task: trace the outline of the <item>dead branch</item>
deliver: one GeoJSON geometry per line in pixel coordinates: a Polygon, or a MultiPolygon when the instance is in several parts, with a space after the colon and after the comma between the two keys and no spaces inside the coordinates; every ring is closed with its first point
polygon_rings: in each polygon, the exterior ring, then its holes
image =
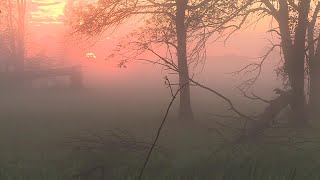
{"type": "Polygon", "coordinates": [[[284,91],[279,89],[275,89],[275,92],[280,95],[280,96],[270,102],[270,104],[261,115],[259,119],[256,121],[252,123],[251,127],[250,127],[246,130],[244,134],[243,134],[238,138],[237,138],[236,142],[240,143],[249,142],[256,140],[260,135],[262,135],[265,130],[270,127],[270,126],[276,115],[280,113],[281,110],[290,104],[290,101],[291,91],[284,91]]]}
{"type": "MultiPolygon", "coordinates": [[[[166,112],[160,125],[157,132],[155,140],[154,140],[152,145],[149,151],[145,161],[141,170],[139,174],[137,179],[140,180],[142,180],[143,174],[149,160],[156,144],[160,136],[161,131],[166,121],[170,110],[173,103],[181,89],[185,87],[189,82],[188,83],[181,85],[177,91],[173,94],[172,93],[172,98],[167,108],[166,112]]],[[[172,92],[172,88],[170,84],[170,81],[168,81],[168,84],[170,88],[171,93],[172,92]]]]}
{"type": "Polygon", "coordinates": [[[256,75],[252,78],[246,80],[241,84],[244,85],[245,85],[246,89],[248,89],[257,81],[260,76],[262,72],[262,67],[265,61],[273,51],[276,47],[281,47],[281,46],[277,44],[273,44],[271,48],[267,51],[267,53],[262,56],[253,59],[260,59],[262,60],[258,63],[251,63],[247,65],[241,69],[237,71],[230,73],[234,76],[239,74],[242,73],[246,74],[251,73],[257,71],[256,75]]]}
{"type": "Polygon", "coordinates": [[[244,97],[248,98],[252,100],[258,100],[263,102],[266,103],[270,104],[271,102],[272,101],[268,100],[262,98],[258,96],[252,92],[251,93],[252,96],[247,95],[247,93],[240,88],[238,88],[242,93],[244,97]]]}
{"type": "Polygon", "coordinates": [[[234,105],[231,100],[217,91],[210,88],[206,86],[201,84],[190,78],[189,77],[190,82],[192,82],[196,85],[213,93],[221,98],[226,101],[229,106],[229,110],[233,111],[235,113],[241,117],[248,120],[254,120],[253,118],[249,116],[244,114],[237,109],[234,105]]]}

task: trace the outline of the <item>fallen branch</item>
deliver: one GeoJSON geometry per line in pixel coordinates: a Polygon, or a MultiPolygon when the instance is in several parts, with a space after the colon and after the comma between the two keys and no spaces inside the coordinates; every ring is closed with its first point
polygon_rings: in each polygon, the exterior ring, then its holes
{"type": "Polygon", "coordinates": [[[280,96],[270,102],[270,104],[265,110],[262,114],[259,119],[252,123],[251,127],[245,131],[245,133],[240,136],[236,141],[242,143],[256,140],[259,136],[263,134],[264,131],[268,128],[269,128],[277,114],[279,114],[283,108],[284,108],[289,105],[290,101],[291,90],[286,92],[279,89],[275,89],[274,91],[278,94],[280,94],[280,96]]]}

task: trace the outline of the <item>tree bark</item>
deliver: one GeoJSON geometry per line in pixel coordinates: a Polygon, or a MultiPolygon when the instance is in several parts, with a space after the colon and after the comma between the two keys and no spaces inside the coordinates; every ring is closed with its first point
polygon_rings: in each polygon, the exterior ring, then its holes
{"type": "Polygon", "coordinates": [[[307,117],[305,105],[304,78],[305,46],[306,33],[308,22],[308,17],[310,6],[310,0],[301,1],[301,3],[299,6],[299,13],[298,22],[294,36],[294,43],[292,40],[290,35],[289,20],[289,13],[288,4],[286,0],[280,0],[279,3],[280,6],[278,20],[280,28],[282,43],[283,52],[285,60],[285,68],[288,74],[289,80],[292,90],[292,97],[290,103],[291,107],[293,111],[293,122],[298,126],[305,125],[307,122],[307,117]]]}
{"type": "Polygon", "coordinates": [[[292,68],[292,80],[291,84],[293,92],[292,96],[291,106],[293,111],[293,115],[296,125],[303,125],[307,123],[307,117],[305,105],[306,104],[305,97],[304,87],[305,71],[305,61],[306,37],[308,22],[308,16],[310,8],[310,0],[305,0],[300,2],[298,22],[295,35],[293,51],[292,68]]]}
{"type": "MultiPolygon", "coordinates": [[[[310,85],[310,93],[309,97],[310,109],[311,118],[316,119],[320,118],[320,78],[319,80],[320,74],[320,41],[318,40],[317,39],[317,44],[316,51],[314,51],[314,42],[310,42],[314,40],[313,35],[314,32],[312,28],[309,33],[310,38],[309,43],[310,44],[312,43],[309,53],[309,65],[310,85]]],[[[320,37],[320,33],[319,32],[318,38],[320,37]]]]}
{"type": "Polygon", "coordinates": [[[178,45],[177,50],[178,62],[179,78],[179,82],[180,86],[187,84],[181,89],[180,94],[180,95],[179,118],[182,119],[193,120],[193,114],[191,106],[190,90],[189,79],[189,72],[187,60],[187,35],[185,23],[185,14],[187,6],[188,1],[186,0],[177,0],[176,3],[177,3],[176,20],[177,41],[178,45]]]}
{"type": "Polygon", "coordinates": [[[320,78],[319,80],[320,74],[320,59],[318,58],[316,59],[314,59],[309,68],[310,74],[310,88],[309,103],[311,116],[313,119],[317,119],[320,118],[320,78]]]}

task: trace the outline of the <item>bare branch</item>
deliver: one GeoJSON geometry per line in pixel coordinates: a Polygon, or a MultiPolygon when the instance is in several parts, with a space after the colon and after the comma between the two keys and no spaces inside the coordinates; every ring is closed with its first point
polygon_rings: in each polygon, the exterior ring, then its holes
{"type": "Polygon", "coordinates": [[[243,84],[247,86],[247,89],[249,89],[257,80],[261,74],[262,70],[262,67],[265,61],[271,53],[277,47],[281,47],[280,45],[274,44],[267,52],[266,54],[260,57],[254,59],[260,59],[262,60],[258,63],[252,63],[247,65],[241,69],[237,71],[232,73],[234,75],[238,74],[242,72],[246,73],[245,74],[253,72],[257,70],[258,70],[257,74],[252,78],[249,79],[245,81],[244,82],[243,84]],[[250,69],[248,69],[252,67],[254,68],[250,69]]]}
{"type": "Polygon", "coordinates": [[[276,19],[279,20],[279,12],[278,11],[274,6],[269,0],[261,0],[267,7],[270,11],[272,16],[276,19]]]}
{"type": "Polygon", "coordinates": [[[288,0],[289,5],[294,9],[294,10],[299,11],[299,8],[297,4],[295,4],[294,0],[288,0]]]}
{"type": "Polygon", "coordinates": [[[251,93],[252,96],[247,95],[245,91],[244,91],[240,88],[238,88],[246,98],[248,98],[252,100],[259,100],[265,103],[271,104],[270,103],[272,102],[270,100],[266,100],[256,95],[252,92],[251,93]]]}
{"type": "MultiPolygon", "coordinates": [[[[173,95],[171,100],[168,106],[164,117],[158,129],[155,140],[154,140],[152,145],[149,151],[145,161],[141,170],[138,177],[138,180],[142,180],[143,174],[151,155],[158,140],[160,136],[160,134],[164,124],[165,123],[170,110],[173,103],[181,89],[185,87],[189,82],[188,83],[181,85],[177,91],[173,95]]],[[[170,83],[169,86],[171,86],[170,83]]]]}
{"type": "Polygon", "coordinates": [[[206,86],[201,84],[190,78],[189,77],[190,82],[192,82],[196,85],[213,93],[221,98],[226,101],[229,106],[229,110],[231,110],[241,117],[248,120],[255,120],[250,117],[240,112],[233,104],[231,100],[217,91],[210,88],[206,86]]]}

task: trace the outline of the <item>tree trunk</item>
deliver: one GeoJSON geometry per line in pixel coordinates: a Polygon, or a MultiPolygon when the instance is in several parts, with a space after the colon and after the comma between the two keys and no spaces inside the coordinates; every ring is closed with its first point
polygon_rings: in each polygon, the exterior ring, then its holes
{"type": "Polygon", "coordinates": [[[25,51],[25,23],[26,5],[26,0],[18,0],[17,3],[18,11],[18,15],[17,38],[17,62],[16,66],[17,70],[18,73],[22,73],[24,69],[25,51]]]}
{"type": "Polygon", "coordinates": [[[25,53],[25,25],[26,5],[26,0],[17,0],[18,15],[17,22],[17,38],[16,42],[17,46],[16,50],[15,67],[15,71],[17,78],[15,85],[16,88],[20,88],[23,87],[24,83],[23,78],[24,69],[25,53]]]}
{"type": "Polygon", "coordinates": [[[313,119],[317,119],[320,118],[320,78],[319,80],[320,74],[320,60],[319,58],[317,59],[313,59],[313,61],[310,65],[309,69],[310,73],[310,93],[309,97],[310,109],[311,116],[313,119]]]}
{"type": "Polygon", "coordinates": [[[13,12],[13,7],[12,0],[8,0],[8,26],[7,24],[10,34],[10,40],[9,44],[10,42],[11,55],[15,55],[16,53],[15,36],[14,30],[13,21],[14,16],[12,10],[13,12]]]}
{"type": "MultiPolygon", "coordinates": [[[[293,111],[293,118],[295,125],[299,126],[301,125],[305,125],[307,122],[307,116],[305,106],[305,101],[304,82],[304,65],[301,65],[301,58],[297,57],[293,59],[296,62],[293,67],[292,77],[291,86],[293,91],[291,100],[290,104],[293,111]]],[[[299,53],[294,53],[297,54],[299,53]]]]}
{"type": "Polygon", "coordinates": [[[178,46],[177,50],[178,62],[179,78],[179,82],[180,86],[184,85],[180,92],[179,118],[182,119],[193,120],[193,114],[191,106],[190,92],[189,77],[189,73],[187,59],[187,36],[185,24],[185,13],[187,5],[188,0],[177,0],[176,22],[177,40],[178,46]]]}
{"type": "MultiPolygon", "coordinates": [[[[314,51],[314,44],[312,44],[312,46],[310,50],[310,55],[309,65],[310,85],[310,96],[309,94],[310,111],[311,117],[316,120],[320,118],[320,78],[319,80],[320,74],[320,41],[318,40],[317,39],[317,44],[316,51],[314,51]]],[[[314,42],[310,41],[313,40],[313,31],[314,33],[313,29],[310,33],[312,33],[312,37],[311,34],[309,39],[310,39],[309,44],[314,42]]],[[[319,32],[318,38],[320,37],[320,33],[319,32]]]]}
{"type": "Polygon", "coordinates": [[[291,86],[293,91],[291,105],[293,111],[293,115],[296,125],[300,126],[301,125],[305,125],[307,122],[307,117],[305,105],[305,94],[304,90],[305,68],[305,61],[306,37],[308,22],[308,16],[310,8],[310,0],[305,0],[300,2],[298,22],[296,29],[295,38],[294,40],[292,70],[291,74],[292,78],[291,86]]]}
{"type": "Polygon", "coordinates": [[[288,4],[286,0],[280,0],[279,3],[280,6],[278,20],[280,28],[282,43],[283,52],[285,60],[285,68],[288,74],[289,79],[292,90],[292,96],[290,104],[293,111],[293,122],[298,126],[306,124],[307,120],[305,105],[304,80],[305,45],[306,32],[307,28],[308,16],[310,5],[310,0],[301,1],[299,13],[298,22],[295,33],[294,38],[294,42],[292,42],[290,34],[289,22],[289,13],[288,4]]]}
{"type": "Polygon", "coordinates": [[[273,100],[272,100],[270,104],[260,116],[258,120],[253,122],[249,128],[245,131],[245,133],[240,136],[236,141],[237,142],[243,143],[256,142],[272,124],[274,121],[276,116],[286,107],[287,107],[290,101],[291,97],[291,91],[287,91],[287,92],[283,91],[283,92],[276,93],[281,95],[273,100]]]}

